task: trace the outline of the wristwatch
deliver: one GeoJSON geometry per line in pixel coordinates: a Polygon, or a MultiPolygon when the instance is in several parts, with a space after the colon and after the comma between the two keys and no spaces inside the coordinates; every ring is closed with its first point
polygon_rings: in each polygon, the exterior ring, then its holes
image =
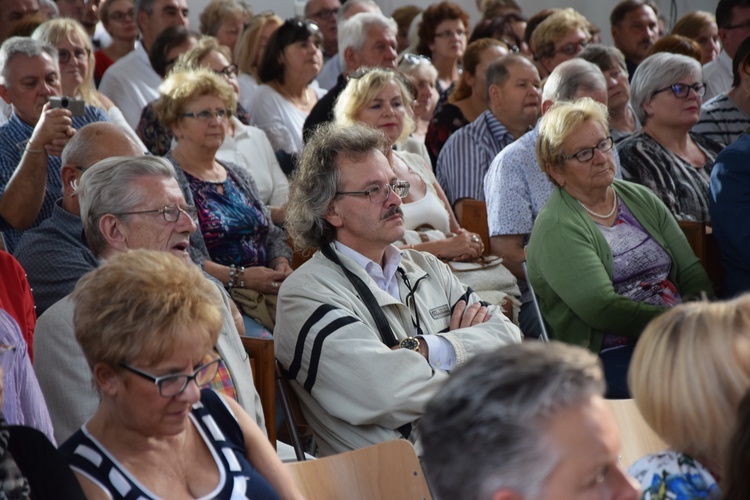
{"type": "Polygon", "coordinates": [[[401,341],[399,345],[400,348],[405,349],[411,350],[418,353],[420,352],[420,343],[418,339],[414,337],[408,337],[401,341]]]}

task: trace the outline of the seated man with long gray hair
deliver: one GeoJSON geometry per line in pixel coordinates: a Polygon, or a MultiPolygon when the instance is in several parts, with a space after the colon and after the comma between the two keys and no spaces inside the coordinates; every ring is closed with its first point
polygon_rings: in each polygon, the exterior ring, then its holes
{"type": "Polygon", "coordinates": [[[625,500],[638,498],[638,491],[619,462],[620,438],[614,417],[603,399],[604,383],[601,367],[595,355],[582,348],[555,342],[547,344],[529,342],[505,347],[478,356],[458,370],[435,395],[427,406],[421,425],[424,468],[432,491],[437,498],[471,500],[518,500],[527,499],[564,500],[588,498],[625,500]]]}

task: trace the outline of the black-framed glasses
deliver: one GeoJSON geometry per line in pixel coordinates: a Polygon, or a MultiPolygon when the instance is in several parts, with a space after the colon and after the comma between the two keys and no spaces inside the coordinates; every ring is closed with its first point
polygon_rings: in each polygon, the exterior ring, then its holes
{"type": "Polygon", "coordinates": [[[558,49],[554,51],[553,55],[559,53],[563,53],[563,54],[572,56],[577,54],[581,51],[588,45],[589,45],[589,41],[582,41],[580,42],[576,42],[567,44],[558,49]]]}
{"type": "Polygon", "coordinates": [[[702,82],[698,82],[691,85],[680,83],[676,83],[657,90],[652,93],[652,97],[667,90],[671,90],[675,97],[680,98],[684,98],[688,96],[691,88],[699,97],[705,95],[707,85],[702,82]]]}
{"type": "Polygon", "coordinates": [[[109,21],[122,22],[128,18],[135,19],[135,9],[130,9],[127,11],[116,11],[109,14],[109,21]]]}
{"type": "Polygon", "coordinates": [[[238,75],[238,66],[235,64],[231,64],[219,70],[211,70],[216,74],[220,76],[224,76],[228,78],[236,78],[238,75]]]}
{"type": "Polygon", "coordinates": [[[322,20],[326,20],[339,13],[339,8],[333,8],[331,9],[322,9],[314,13],[309,15],[309,17],[314,19],[317,18],[322,20]]]}
{"type": "Polygon", "coordinates": [[[72,52],[66,49],[58,49],[58,57],[59,63],[64,64],[68,63],[73,55],[76,59],[80,61],[85,61],[89,59],[90,53],[89,49],[77,48],[72,51],[72,52]]]}
{"type": "Polygon", "coordinates": [[[748,21],[734,25],[730,25],[723,27],[724,30],[745,29],[750,29],[750,20],[746,20],[748,21]]]}
{"type": "Polygon", "coordinates": [[[195,206],[187,205],[181,207],[176,205],[172,205],[170,206],[166,206],[160,209],[127,212],[121,213],[116,213],[111,215],[120,216],[142,214],[157,213],[162,215],[165,221],[170,222],[175,222],[178,220],[181,213],[185,213],[189,217],[195,221],[197,210],[195,206]]]}
{"type": "Polygon", "coordinates": [[[161,396],[165,398],[170,398],[175,397],[185,391],[190,381],[193,380],[199,388],[206,385],[212,381],[219,369],[220,358],[216,358],[200,366],[191,374],[172,374],[157,377],[124,363],[120,365],[127,370],[143,378],[154,382],[158,389],[161,396]]]}
{"type": "Polygon", "coordinates": [[[562,155],[560,159],[564,160],[575,159],[582,163],[588,162],[592,160],[595,154],[596,150],[598,150],[603,153],[610,151],[613,147],[614,143],[613,139],[610,135],[598,143],[595,147],[583,149],[571,155],[562,155]]]}
{"type": "Polygon", "coordinates": [[[336,192],[336,195],[359,196],[368,196],[371,203],[383,203],[389,199],[391,192],[402,199],[408,195],[410,184],[408,181],[397,181],[390,184],[386,184],[382,186],[378,186],[362,191],[336,192]]]}
{"type": "Polygon", "coordinates": [[[434,38],[452,38],[458,36],[459,38],[463,38],[467,35],[467,31],[462,29],[454,30],[445,30],[441,32],[435,33],[434,38]]]}
{"type": "Polygon", "coordinates": [[[231,111],[226,109],[208,110],[209,109],[196,112],[184,113],[180,116],[190,118],[194,118],[202,122],[207,122],[215,117],[220,120],[225,120],[231,117],[231,111]]]}

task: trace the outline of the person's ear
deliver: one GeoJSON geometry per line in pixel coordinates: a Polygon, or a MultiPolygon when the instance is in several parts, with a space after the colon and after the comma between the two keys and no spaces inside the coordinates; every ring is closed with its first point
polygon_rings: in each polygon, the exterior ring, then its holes
{"type": "Polygon", "coordinates": [[[344,51],[343,57],[347,70],[350,74],[360,68],[360,59],[358,53],[351,47],[347,47],[344,51]]]}
{"type": "Polygon", "coordinates": [[[565,187],[565,178],[563,174],[562,175],[563,167],[560,165],[554,165],[548,163],[545,166],[544,172],[548,175],[561,187],[565,187]]]}
{"type": "Polygon", "coordinates": [[[491,497],[491,500],[523,500],[523,496],[513,491],[504,489],[494,492],[491,497]]]}
{"type": "Polygon", "coordinates": [[[100,362],[95,364],[92,371],[95,383],[102,393],[111,396],[115,395],[120,387],[122,381],[120,379],[116,371],[111,367],[104,363],[100,362]]]}
{"type": "Polygon", "coordinates": [[[553,100],[549,99],[542,101],[541,109],[541,113],[542,115],[546,114],[549,110],[555,103],[553,100]]]}
{"type": "Polygon", "coordinates": [[[111,214],[104,214],[99,220],[99,231],[106,241],[108,246],[118,251],[123,251],[128,249],[127,236],[127,229],[123,222],[115,216],[111,214]]]}
{"type": "Polygon", "coordinates": [[[335,206],[335,201],[332,201],[329,205],[328,210],[324,216],[327,222],[333,226],[333,227],[338,228],[343,225],[343,220],[341,216],[338,212],[335,206]]]}
{"type": "Polygon", "coordinates": [[[4,85],[0,85],[0,96],[8,105],[12,104],[9,99],[7,95],[7,91],[8,91],[7,87],[4,85]]]}

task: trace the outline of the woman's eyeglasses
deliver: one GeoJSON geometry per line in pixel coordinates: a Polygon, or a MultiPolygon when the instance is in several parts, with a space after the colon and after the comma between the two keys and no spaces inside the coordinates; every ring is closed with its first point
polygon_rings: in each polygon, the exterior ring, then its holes
{"type": "Polygon", "coordinates": [[[675,97],[679,98],[683,98],[687,97],[691,88],[699,97],[705,95],[707,85],[702,82],[698,82],[691,85],[679,83],[672,84],[666,87],[657,90],[653,92],[652,97],[662,92],[669,90],[671,90],[675,97]]]}
{"type": "Polygon", "coordinates": [[[135,19],[135,12],[133,8],[129,10],[124,12],[120,11],[113,12],[109,14],[109,21],[122,22],[128,18],[135,19]]]}
{"type": "Polygon", "coordinates": [[[194,118],[202,122],[207,122],[215,117],[220,120],[225,120],[231,117],[231,111],[224,109],[218,109],[216,110],[204,110],[196,112],[184,113],[180,116],[190,118],[194,118]]]}
{"type": "Polygon", "coordinates": [[[575,158],[578,161],[582,163],[586,163],[592,160],[597,150],[603,153],[610,151],[614,144],[613,139],[611,136],[604,139],[594,147],[581,150],[571,155],[565,155],[561,156],[561,160],[567,160],[575,158]]]}
{"type": "Polygon", "coordinates": [[[175,397],[185,391],[190,381],[193,380],[199,388],[210,383],[218,371],[221,358],[216,358],[200,366],[191,374],[175,374],[156,377],[152,375],[124,363],[120,365],[127,370],[145,379],[152,381],[158,387],[159,393],[162,397],[167,398],[175,397]]]}
{"type": "Polygon", "coordinates": [[[85,61],[89,59],[90,53],[89,49],[75,48],[72,52],[66,49],[58,49],[58,59],[60,64],[65,64],[69,62],[72,56],[79,61],[85,61]]]}
{"type": "Polygon", "coordinates": [[[231,64],[219,70],[213,70],[214,73],[220,76],[224,76],[228,78],[236,78],[238,75],[238,66],[235,64],[231,64]]]}
{"type": "Polygon", "coordinates": [[[406,63],[413,66],[421,64],[426,62],[431,63],[430,59],[424,56],[410,53],[404,53],[399,60],[399,65],[405,62],[406,63]]]}

